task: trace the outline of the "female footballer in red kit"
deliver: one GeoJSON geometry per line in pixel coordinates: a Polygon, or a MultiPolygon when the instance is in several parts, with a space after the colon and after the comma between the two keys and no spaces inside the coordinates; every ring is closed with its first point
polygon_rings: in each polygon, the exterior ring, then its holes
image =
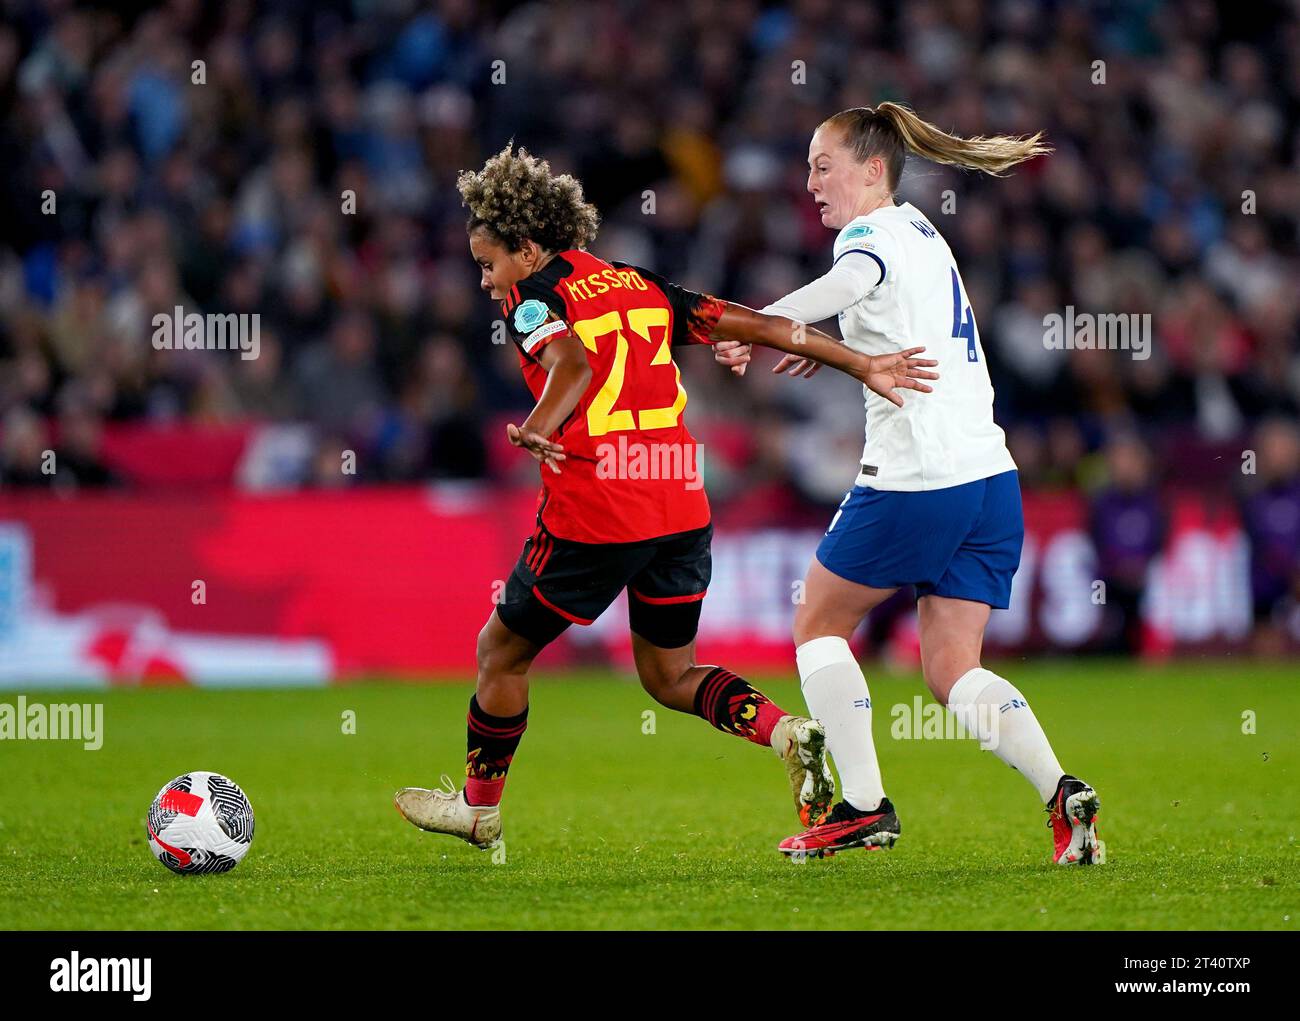
{"type": "Polygon", "coordinates": [[[401,814],[420,829],[454,835],[484,849],[502,837],[500,802],[512,760],[528,723],[528,671],[536,656],[572,624],[591,624],[626,588],[635,665],[643,687],[657,702],[772,750],[784,761],[799,815],[816,818],[829,808],[834,792],[819,721],[785,712],[741,677],[721,666],[696,664],[695,637],[711,571],[709,502],[695,471],[607,471],[610,450],[639,453],[679,466],[694,458],[696,445],[682,418],[687,399],[673,355],[681,346],[725,339],[767,346],[843,370],[889,401],[902,404],[897,389],[931,390],[923,380],[936,378],[917,347],[878,357],[862,355],[784,317],[767,315],[680,287],[645,269],[604,261],[584,250],[597,234],[598,216],[573,177],[552,174],[547,163],[509,145],[477,172],[463,172],[457,184],[469,212],[469,248],[482,273],[481,287],[499,302],[536,407],[521,425],[508,427],[509,439],[539,461],[543,483],[535,529],[477,640],[477,684],[467,718],[466,784],[462,790],[444,776],[444,789],[404,788],[394,798],[401,814]]]}

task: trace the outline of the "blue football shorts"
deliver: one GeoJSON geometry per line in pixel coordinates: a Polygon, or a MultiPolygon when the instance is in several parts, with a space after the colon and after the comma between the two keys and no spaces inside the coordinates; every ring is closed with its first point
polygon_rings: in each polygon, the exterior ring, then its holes
{"type": "Polygon", "coordinates": [[[878,490],[859,485],[847,494],[817,550],[817,559],[827,570],[850,581],[884,590],[913,584],[918,597],[930,594],[981,602],[998,609],[1008,607],[1012,580],[1020,561],[1024,529],[1018,474],[1015,470],[950,488],[915,492],[878,490]]]}

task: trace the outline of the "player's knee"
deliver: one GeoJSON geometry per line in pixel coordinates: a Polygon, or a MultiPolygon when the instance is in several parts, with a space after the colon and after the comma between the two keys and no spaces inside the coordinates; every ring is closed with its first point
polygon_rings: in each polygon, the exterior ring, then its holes
{"type": "Polygon", "coordinates": [[[957,646],[945,644],[929,650],[922,649],[922,670],[927,686],[936,699],[942,704],[946,704],[948,695],[958,679],[968,671],[980,665],[978,653],[957,646]]]}
{"type": "Polygon", "coordinates": [[[494,657],[494,642],[491,633],[490,625],[485,625],[478,634],[476,642],[476,664],[478,676],[481,684],[483,679],[490,671],[494,657]]]}
{"type": "Polygon", "coordinates": [[[642,674],[640,680],[643,688],[649,696],[661,705],[669,706],[673,702],[672,693],[676,680],[668,678],[661,674],[648,675],[642,674]]]}
{"type": "Polygon", "coordinates": [[[688,660],[682,663],[664,661],[656,658],[646,657],[637,663],[638,677],[643,688],[653,699],[661,704],[668,705],[674,701],[674,692],[692,665],[688,660]]]}
{"type": "Polygon", "coordinates": [[[792,635],[794,643],[797,647],[819,636],[816,632],[817,624],[815,615],[807,608],[806,604],[798,604],[795,611],[792,628],[792,635]]]}
{"type": "Polygon", "coordinates": [[[494,628],[491,621],[479,633],[476,645],[476,656],[479,684],[491,683],[493,678],[522,672],[527,669],[527,658],[522,658],[512,642],[503,639],[500,628],[494,628]]]}
{"type": "Polygon", "coordinates": [[[831,636],[840,637],[848,642],[859,621],[847,622],[817,608],[811,608],[806,604],[799,604],[796,609],[792,630],[793,640],[796,647],[818,638],[831,636]]]}

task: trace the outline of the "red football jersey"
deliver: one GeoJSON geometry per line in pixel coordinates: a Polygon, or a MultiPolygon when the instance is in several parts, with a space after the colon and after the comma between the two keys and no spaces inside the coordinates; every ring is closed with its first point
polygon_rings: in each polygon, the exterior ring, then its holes
{"type": "Polygon", "coordinates": [[[535,399],[541,396],[548,376],[538,359],[543,348],[558,337],[573,335],[583,343],[593,376],[576,409],[551,438],[566,449],[559,476],[543,465],[539,512],[543,523],[554,536],[579,542],[612,543],[638,541],[699,528],[709,524],[710,512],[701,472],[700,449],[682,420],[687,398],[671,348],[685,343],[708,343],[710,332],[725,308],[725,301],[681,288],[648,271],[618,263],[608,263],[584,251],[570,249],[515,286],[501,307],[517,347],[525,380],[535,399]]]}

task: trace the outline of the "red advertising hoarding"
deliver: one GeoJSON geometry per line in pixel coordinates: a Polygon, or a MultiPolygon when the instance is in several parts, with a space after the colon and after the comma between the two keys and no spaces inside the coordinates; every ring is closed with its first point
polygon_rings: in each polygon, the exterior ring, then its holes
{"type": "MultiPolygon", "coordinates": [[[[0,686],[75,683],[313,684],[375,676],[467,675],[473,671],[475,639],[532,526],[535,495],[474,484],[250,495],[223,490],[163,495],[0,495],[0,686]]],[[[1250,627],[1247,547],[1237,521],[1189,496],[1173,500],[1170,540],[1149,571],[1143,614],[1146,651],[1232,646],[1246,640],[1250,627]]],[[[821,532],[780,528],[730,528],[717,522],[713,581],[700,625],[700,657],[742,670],[791,670],[790,624],[802,577],[821,532]]],[[[1085,505],[1076,495],[1025,494],[1027,539],[1010,609],[993,613],[987,644],[996,651],[1072,651],[1097,642],[1105,607],[1096,598],[1097,558],[1085,526],[1085,505]]],[[[622,601],[590,628],[574,628],[541,659],[542,666],[631,662],[622,601]]]]}

